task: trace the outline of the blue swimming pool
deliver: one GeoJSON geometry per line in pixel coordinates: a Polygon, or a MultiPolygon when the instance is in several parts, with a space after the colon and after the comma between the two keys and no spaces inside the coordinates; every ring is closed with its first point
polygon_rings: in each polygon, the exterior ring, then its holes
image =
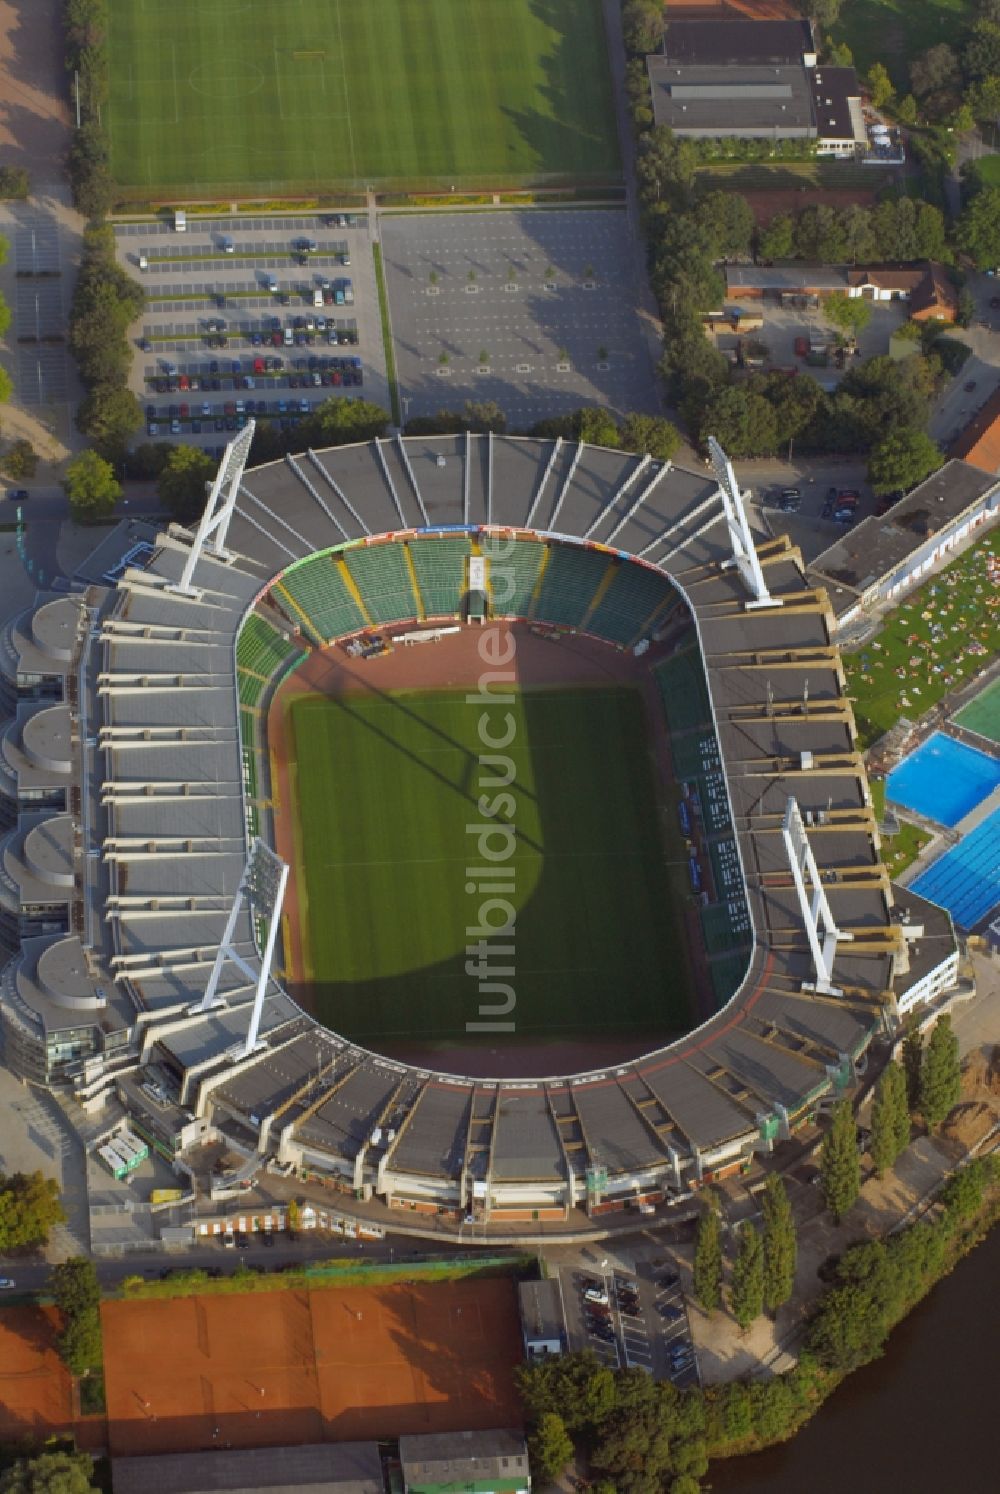
{"type": "Polygon", "coordinates": [[[887,798],[947,827],[954,826],[1000,784],[1000,761],[939,732],[932,735],[889,774],[886,785],[887,798]]]}
{"type": "Polygon", "coordinates": [[[916,893],[948,909],[956,923],[965,930],[972,928],[1000,902],[1000,810],[996,810],[911,884],[916,893]]]}

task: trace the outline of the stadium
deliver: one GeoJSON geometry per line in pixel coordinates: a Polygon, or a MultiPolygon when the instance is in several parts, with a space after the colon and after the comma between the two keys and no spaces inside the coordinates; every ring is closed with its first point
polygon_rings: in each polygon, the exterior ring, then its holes
{"type": "MultiPolygon", "coordinates": [[[[1,977],[6,1063],[29,1079],[71,1089],[95,1138],[104,1115],[120,1120],[182,1168],[194,1148],[222,1136],[249,1178],[264,1167],[319,1179],[375,1209],[435,1215],[438,1228],[478,1222],[477,1240],[527,1224],[669,1202],[767,1152],[854,1083],[927,963],[893,903],[825,591],[808,586],[800,554],[784,538],[754,546],[732,469],[719,448],[701,472],[576,442],[485,436],[391,439],[316,452],[244,472],[252,425],[228,447],[197,532],[126,524],[98,547],[69,594],[48,594],[6,628],[0,653],[7,716],[0,777],[7,817],[2,885],[4,939],[16,948],[1,977]],[[561,649],[604,662],[610,684],[643,670],[658,697],[675,793],[671,816],[685,895],[708,960],[708,1010],[658,1013],[656,1047],[594,1021],[586,1064],[574,1063],[572,992],[563,992],[557,1035],[522,1073],[490,1072],[487,1049],[465,1068],[387,1053],[330,1005],[319,1022],[276,974],[295,970],[297,874],[290,889],[286,799],[272,780],[281,763],[268,725],[297,671],[332,667],[378,683],[380,669],[423,671],[496,628],[513,629],[527,650],[561,649]]],[[[326,796],[360,799],[355,835],[378,818],[354,773],[328,777],[326,796]]],[[[580,760],[597,799],[616,793],[607,745],[580,760]]],[[[338,908],[304,918],[331,922],[335,959],[346,923],[338,908]]],[[[660,982],[669,945],[639,971],[660,982]]],[[[602,1008],[626,1011],[611,983],[602,1008]]],[[[608,877],[594,883],[602,899],[616,895],[608,877]]],[[[413,730],[444,729],[425,715],[413,730]]],[[[640,857],[636,888],[652,871],[640,857]]]]}

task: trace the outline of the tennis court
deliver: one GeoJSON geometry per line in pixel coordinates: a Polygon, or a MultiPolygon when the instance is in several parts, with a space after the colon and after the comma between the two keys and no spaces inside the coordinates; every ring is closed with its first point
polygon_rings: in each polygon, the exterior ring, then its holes
{"type": "Polygon", "coordinates": [[[102,1306],[109,1441],[113,1455],[395,1437],[403,1433],[515,1426],[522,1420],[513,1376],[522,1354],[515,1289],[511,1280],[464,1281],[371,1288],[338,1287],[132,1301],[106,1301],[102,1306]]]}
{"type": "Polygon", "coordinates": [[[72,1380],[56,1349],[58,1314],[53,1308],[15,1307],[0,1311],[0,1444],[10,1444],[26,1437],[39,1440],[60,1433],[72,1432],[74,1425],[74,1396],[72,1380]]]}
{"type": "Polygon", "coordinates": [[[1000,679],[996,679],[955,716],[955,723],[967,730],[1000,745],[1000,679]]]}
{"type": "Polygon", "coordinates": [[[1000,901],[1000,810],[996,810],[911,884],[916,893],[946,908],[961,929],[969,930],[979,923],[1000,901]]]}

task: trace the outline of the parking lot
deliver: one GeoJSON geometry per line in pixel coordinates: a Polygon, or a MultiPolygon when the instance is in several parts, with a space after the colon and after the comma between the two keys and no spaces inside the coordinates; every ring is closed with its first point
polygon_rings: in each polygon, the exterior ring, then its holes
{"type": "Polygon", "coordinates": [[[397,367],[404,418],[460,408],[466,400],[494,400],[503,408],[511,430],[523,430],[542,418],[589,405],[609,406],[616,411],[656,411],[653,372],[640,322],[624,211],[572,210],[381,216],[381,231],[397,367]]]}
{"type": "Polygon", "coordinates": [[[638,1263],[633,1271],[620,1266],[583,1271],[562,1267],[563,1289],[570,1349],[590,1349],[610,1367],[640,1368],[660,1379],[669,1379],[681,1387],[699,1382],[679,1273],[674,1263],[665,1257],[652,1263],[638,1263]]]}
{"type": "Polygon", "coordinates": [[[148,303],[133,334],[137,350],[130,383],[146,414],[146,439],[173,438],[215,448],[250,418],[269,418],[286,430],[319,402],[339,393],[367,398],[389,408],[377,295],[366,219],[363,215],[313,214],[290,217],[189,219],[180,233],[167,221],[120,225],[115,230],[118,259],[143,285],[148,303]]]}
{"type": "Polygon", "coordinates": [[[891,337],[910,318],[905,302],[871,303],[871,322],[858,336],[859,357],[848,356],[839,362],[832,354],[825,365],[810,365],[803,356],[802,343],[832,341],[838,329],[819,311],[766,301],[742,304],[739,308],[746,312],[760,312],[764,320],[763,328],[748,335],[767,348],[765,368],[799,368],[815,377],[824,388],[834,388],[849,370],[861,360],[887,354],[891,337]]]}

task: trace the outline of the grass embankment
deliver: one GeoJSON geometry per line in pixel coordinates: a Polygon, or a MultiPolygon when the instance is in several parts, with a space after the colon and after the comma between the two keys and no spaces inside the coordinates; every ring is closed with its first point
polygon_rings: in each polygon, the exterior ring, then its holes
{"type": "Polygon", "coordinates": [[[511,1256],[438,1261],[425,1264],[402,1262],[396,1264],[370,1263],[351,1258],[312,1262],[301,1267],[272,1273],[264,1270],[241,1269],[228,1276],[211,1276],[204,1269],[178,1270],[165,1279],[127,1278],[122,1282],[120,1295],[126,1299],[173,1298],[207,1294],[226,1295],[284,1290],[335,1289],[352,1286],[375,1287],[479,1278],[484,1279],[511,1276],[523,1277],[536,1269],[535,1257],[511,1256]]]}
{"type": "MultiPolygon", "coordinates": [[[[891,837],[884,836],[881,854],[883,863],[892,877],[896,877],[915,861],[932,836],[926,832],[898,816],[900,827],[899,834],[891,837]]],[[[869,782],[877,819],[881,822],[885,815],[885,782],[881,779],[870,778],[869,782]]]]}
{"type": "Polygon", "coordinates": [[[372,248],[387,380],[393,423],[398,426],[402,425],[401,411],[390,317],[387,289],[381,245],[376,242],[372,248]]]}

